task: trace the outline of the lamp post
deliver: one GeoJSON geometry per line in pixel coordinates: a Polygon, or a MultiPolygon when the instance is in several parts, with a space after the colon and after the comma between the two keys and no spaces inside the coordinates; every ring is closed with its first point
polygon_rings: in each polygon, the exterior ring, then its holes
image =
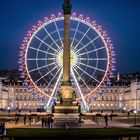
{"type": "Polygon", "coordinates": [[[123,108],[124,112],[124,116],[125,116],[126,108],[125,107],[123,108]]]}
{"type": "Polygon", "coordinates": [[[135,127],[136,125],[136,118],[137,110],[134,110],[134,117],[135,127]]]}
{"type": "Polygon", "coordinates": [[[7,107],[8,113],[8,118],[10,115],[10,106],[7,107]]]}

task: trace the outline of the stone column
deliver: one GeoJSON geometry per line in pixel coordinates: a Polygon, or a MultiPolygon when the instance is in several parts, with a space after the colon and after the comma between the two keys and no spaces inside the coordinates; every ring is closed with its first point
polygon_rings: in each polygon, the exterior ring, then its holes
{"type": "Polygon", "coordinates": [[[65,82],[69,82],[70,80],[70,16],[69,14],[65,14],[64,17],[64,44],[63,59],[63,81],[65,82]]]}
{"type": "Polygon", "coordinates": [[[64,0],[63,8],[64,18],[64,44],[63,59],[63,80],[64,84],[66,82],[70,82],[70,18],[72,6],[70,3],[70,0],[64,0]]]}

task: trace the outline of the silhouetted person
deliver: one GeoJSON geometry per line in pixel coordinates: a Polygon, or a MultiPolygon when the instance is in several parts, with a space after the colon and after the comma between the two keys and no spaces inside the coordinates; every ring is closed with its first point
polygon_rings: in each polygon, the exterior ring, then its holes
{"type": "Polygon", "coordinates": [[[30,115],[29,117],[29,125],[31,125],[31,124],[32,119],[30,115]]]}
{"type": "Polygon", "coordinates": [[[110,114],[110,119],[112,122],[113,116],[113,114],[110,114]]]}
{"type": "Polygon", "coordinates": [[[26,124],[26,120],[27,118],[25,113],[24,118],[24,126],[26,124]]]}
{"type": "Polygon", "coordinates": [[[44,120],[45,122],[44,118],[44,116],[41,120],[42,124],[42,127],[44,127],[44,120]]]}
{"type": "Polygon", "coordinates": [[[127,116],[129,117],[130,116],[130,112],[128,110],[127,116]]]}
{"type": "Polygon", "coordinates": [[[108,115],[106,113],[105,118],[104,116],[106,126],[108,126],[108,115]]]}
{"type": "Polygon", "coordinates": [[[51,129],[53,125],[53,121],[54,121],[51,115],[50,117],[50,127],[51,129]]]}
{"type": "Polygon", "coordinates": [[[79,118],[79,122],[77,123],[81,123],[82,119],[82,113],[80,111],[79,118]]]}
{"type": "Polygon", "coordinates": [[[47,120],[48,126],[49,129],[51,126],[50,120],[50,116],[48,116],[47,120]]]}
{"type": "Polygon", "coordinates": [[[99,114],[97,113],[95,119],[95,121],[98,125],[99,123],[99,114]]]}
{"type": "Polygon", "coordinates": [[[15,124],[18,124],[19,118],[19,117],[18,115],[15,119],[15,124]]]}
{"type": "Polygon", "coordinates": [[[47,118],[45,118],[44,122],[45,124],[45,128],[47,125],[47,118]]]}

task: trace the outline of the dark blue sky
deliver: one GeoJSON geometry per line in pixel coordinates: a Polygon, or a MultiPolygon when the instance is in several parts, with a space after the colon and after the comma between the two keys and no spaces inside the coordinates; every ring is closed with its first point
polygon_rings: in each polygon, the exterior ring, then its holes
{"type": "MultiPolygon", "coordinates": [[[[108,34],[111,38],[115,48],[117,62],[116,66],[117,70],[122,73],[135,72],[140,71],[140,35],[139,37],[140,31],[140,0],[72,0],[73,6],[73,12],[79,13],[88,16],[97,21],[98,24],[102,25],[105,30],[107,30],[108,34]]],[[[14,69],[18,67],[17,61],[19,48],[22,42],[23,38],[32,25],[36,24],[38,20],[42,19],[43,17],[48,16],[53,13],[62,12],[61,5],[63,2],[63,0],[1,0],[0,3],[0,69],[14,69]]]]}

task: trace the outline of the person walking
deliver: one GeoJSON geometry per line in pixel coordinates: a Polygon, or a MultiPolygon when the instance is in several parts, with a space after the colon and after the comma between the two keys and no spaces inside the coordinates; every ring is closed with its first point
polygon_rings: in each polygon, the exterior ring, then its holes
{"type": "Polygon", "coordinates": [[[50,121],[50,117],[49,115],[47,119],[48,127],[49,128],[51,127],[50,124],[51,126],[50,121]]]}
{"type": "Polygon", "coordinates": [[[98,125],[99,123],[99,115],[101,115],[97,113],[95,117],[95,121],[98,125]]]}
{"type": "Polygon", "coordinates": [[[130,116],[130,112],[128,110],[127,115],[129,118],[130,116]]]}
{"type": "Polygon", "coordinates": [[[44,115],[41,120],[42,124],[42,129],[44,127],[44,123],[45,119],[44,121],[44,115]]]}
{"type": "Polygon", "coordinates": [[[19,117],[18,115],[15,119],[15,124],[17,124],[18,126],[19,117]]]}
{"type": "Polygon", "coordinates": [[[32,118],[33,117],[29,116],[29,125],[31,125],[32,118]]]}
{"type": "Polygon", "coordinates": [[[106,126],[108,126],[108,115],[106,113],[105,118],[104,116],[106,126]]]}
{"type": "Polygon", "coordinates": [[[25,113],[24,118],[24,126],[26,123],[26,118],[27,118],[25,113]]]}
{"type": "Polygon", "coordinates": [[[53,121],[54,121],[52,116],[50,116],[50,128],[54,127],[53,126],[53,121]]]}
{"type": "Polygon", "coordinates": [[[47,125],[47,118],[45,118],[44,122],[45,124],[45,128],[47,125]]]}
{"type": "Polygon", "coordinates": [[[113,114],[110,114],[110,119],[112,122],[113,116],[113,114]]]}

